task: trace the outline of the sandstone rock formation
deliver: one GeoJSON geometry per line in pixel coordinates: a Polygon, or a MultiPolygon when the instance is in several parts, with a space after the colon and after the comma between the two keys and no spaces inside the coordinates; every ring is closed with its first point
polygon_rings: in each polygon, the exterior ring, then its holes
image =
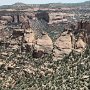
{"type": "Polygon", "coordinates": [[[20,16],[19,17],[19,22],[21,22],[21,23],[26,21],[30,19],[26,16],[24,15],[20,16]]]}
{"type": "Polygon", "coordinates": [[[43,32],[39,34],[41,34],[41,38],[39,35],[38,37],[38,34],[31,29],[27,30],[26,29],[26,34],[24,35],[24,39],[26,42],[26,44],[30,47],[27,47],[33,49],[33,57],[38,57],[38,58],[42,56],[44,53],[48,53],[48,54],[52,53],[53,45],[53,43],[51,39],[48,35],[48,34],[43,32]]]}
{"type": "Polygon", "coordinates": [[[8,22],[5,20],[0,20],[0,29],[2,25],[6,25],[8,22]]]}
{"type": "Polygon", "coordinates": [[[13,20],[11,16],[1,16],[0,19],[5,21],[10,22],[13,20]]]}
{"type": "Polygon", "coordinates": [[[79,29],[78,28],[77,33],[75,36],[75,43],[74,47],[75,45],[74,50],[78,53],[83,53],[81,52],[85,51],[85,49],[87,45],[87,30],[85,29],[79,29]]]}
{"type": "Polygon", "coordinates": [[[83,52],[84,49],[85,51],[86,43],[80,38],[79,38],[75,45],[76,45],[75,51],[79,52],[79,53],[83,52]]]}
{"type": "Polygon", "coordinates": [[[0,41],[6,40],[8,37],[9,39],[10,33],[11,32],[5,31],[5,27],[1,29],[0,30],[0,41]]]}
{"type": "Polygon", "coordinates": [[[70,54],[70,52],[71,52],[73,47],[72,42],[73,44],[72,39],[72,33],[68,33],[68,31],[65,31],[65,33],[64,31],[56,41],[54,44],[55,48],[54,47],[53,53],[54,57],[59,58],[57,59],[61,59],[66,55],[70,54]]]}
{"type": "Polygon", "coordinates": [[[36,41],[35,36],[35,34],[33,30],[32,29],[28,29],[25,31],[24,38],[25,41],[29,46],[33,46],[35,43],[35,39],[36,41]]]}
{"type": "Polygon", "coordinates": [[[46,53],[51,53],[53,48],[53,43],[51,39],[48,35],[47,33],[42,33],[42,37],[37,39],[36,42],[35,46],[35,50],[40,51],[42,51],[46,53]]]}
{"type": "Polygon", "coordinates": [[[84,30],[85,29],[80,29],[82,30],[78,32],[78,36],[76,36],[75,47],[75,51],[79,52],[77,53],[82,53],[85,49],[87,44],[87,40],[86,33],[84,30]]]}

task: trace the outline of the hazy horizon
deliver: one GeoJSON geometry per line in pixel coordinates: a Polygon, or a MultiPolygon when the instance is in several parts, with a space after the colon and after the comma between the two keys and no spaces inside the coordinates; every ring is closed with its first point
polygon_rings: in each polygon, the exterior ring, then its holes
{"type": "Polygon", "coordinates": [[[33,1],[27,0],[3,0],[0,2],[0,6],[3,5],[9,5],[19,2],[27,4],[40,4],[53,3],[78,3],[88,1],[90,1],[90,0],[63,0],[65,1],[59,0],[31,0],[33,1]]]}

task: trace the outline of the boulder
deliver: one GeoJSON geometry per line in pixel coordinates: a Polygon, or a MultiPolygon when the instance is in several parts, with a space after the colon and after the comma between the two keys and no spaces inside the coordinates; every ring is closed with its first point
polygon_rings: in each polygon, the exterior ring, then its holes
{"type": "Polygon", "coordinates": [[[35,58],[40,58],[44,55],[44,51],[42,50],[36,51],[38,50],[33,50],[32,57],[35,58]]]}
{"type": "Polygon", "coordinates": [[[16,37],[24,36],[24,29],[14,29],[12,33],[13,38],[18,38],[16,37]]]}

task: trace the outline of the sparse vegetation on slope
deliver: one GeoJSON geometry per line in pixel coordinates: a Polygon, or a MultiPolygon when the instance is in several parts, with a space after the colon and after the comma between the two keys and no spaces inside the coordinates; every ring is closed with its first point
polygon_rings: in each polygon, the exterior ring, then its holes
{"type": "Polygon", "coordinates": [[[53,55],[47,55],[37,59],[33,59],[30,53],[20,53],[16,51],[12,51],[10,54],[9,50],[6,54],[3,48],[0,52],[1,53],[0,56],[0,90],[89,90],[90,88],[90,53],[90,49],[87,49],[83,55],[79,54],[80,55],[76,55],[72,52],[70,55],[65,57],[64,59],[60,60],[53,61],[52,56],[53,55]]]}

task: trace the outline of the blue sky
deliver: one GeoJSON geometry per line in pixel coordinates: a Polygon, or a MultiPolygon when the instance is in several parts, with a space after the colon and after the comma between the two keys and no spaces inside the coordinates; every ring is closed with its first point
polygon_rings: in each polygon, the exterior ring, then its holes
{"type": "Polygon", "coordinates": [[[43,3],[41,4],[50,3],[54,3],[52,2],[56,3],[60,2],[61,3],[68,3],[72,2],[75,3],[79,2],[90,1],[90,0],[0,0],[0,5],[6,5],[13,4],[17,2],[22,2],[28,4],[36,4],[41,3],[39,4],[43,3]]]}

